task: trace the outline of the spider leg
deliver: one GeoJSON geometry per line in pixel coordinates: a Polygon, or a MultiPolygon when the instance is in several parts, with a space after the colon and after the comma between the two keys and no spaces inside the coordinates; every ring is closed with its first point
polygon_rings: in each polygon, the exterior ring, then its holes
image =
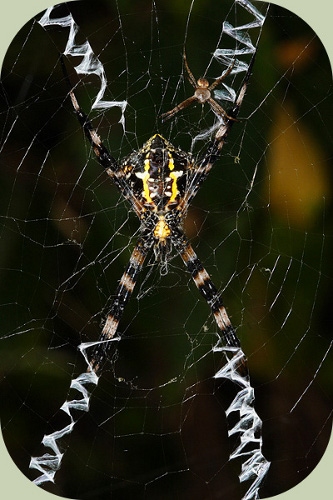
{"type": "Polygon", "coordinates": [[[238,121],[237,119],[233,117],[228,115],[224,110],[213,98],[210,98],[206,101],[208,102],[215,113],[220,116],[223,116],[229,120],[238,121]]]}
{"type": "Polygon", "coordinates": [[[82,110],[79,105],[73,90],[72,89],[69,93],[74,110],[80,124],[84,130],[85,134],[89,141],[99,162],[103,166],[110,177],[113,178],[115,172],[118,168],[118,164],[116,160],[110,155],[107,149],[103,144],[100,137],[85,113],[82,110]]]}
{"type": "MultiPolygon", "coordinates": [[[[231,118],[236,119],[239,112],[240,107],[242,103],[246,92],[249,79],[251,75],[256,53],[254,53],[249,63],[248,67],[247,72],[243,81],[241,88],[235,101],[235,103],[229,114],[231,118]]],[[[218,139],[220,135],[218,131],[215,137],[218,139]]],[[[232,122],[229,122],[230,127],[232,124],[232,122]]],[[[223,137],[225,137],[225,134],[223,133],[223,137]]]]}
{"type": "Polygon", "coordinates": [[[231,72],[235,64],[235,58],[232,63],[228,68],[226,72],[220,77],[215,80],[208,88],[208,90],[212,90],[224,80],[231,72]]]}
{"type": "Polygon", "coordinates": [[[228,316],[222,300],[221,296],[201,262],[194,251],[192,247],[180,230],[178,230],[178,235],[176,231],[173,232],[173,243],[192,277],[199,291],[207,302],[213,314],[217,325],[221,332],[223,340],[228,347],[240,347],[240,342],[228,316]]]}
{"type": "Polygon", "coordinates": [[[117,162],[110,154],[107,149],[103,144],[99,136],[89,120],[86,114],[80,107],[74,93],[72,85],[63,59],[63,54],[60,58],[63,72],[68,85],[70,89],[69,93],[74,110],[78,120],[84,131],[86,136],[91,144],[99,162],[106,170],[109,176],[113,179],[114,173],[119,168],[117,162]]]}
{"type": "Polygon", "coordinates": [[[171,110],[161,115],[162,122],[163,121],[165,121],[173,117],[176,113],[190,105],[193,102],[198,99],[194,96],[193,96],[189,98],[188,98],[171,110]]]}
{"type": "MultiPolygon", "coordinates": [[[[189,176],[185,194],[179,202],[179,205],[178,205],[180,213],[186,214],[190,203],[197,193],[202,184],[208,175],[214,164],[219,156],[221,147],[220,146],[223,142],[223,138],[219,139],[221,140],[214,139],[211,141],[205,153],[197,165],[194,166],[189,176]]],[[[226,129],[226,133],[229,131],[226,129]]]]}
{"type": "Polygon", "coordinates": [[[197,87],[197,83],[188,65],[186,56],[185,47],[184,48],[183,55],[185,66],[187,71],[189,83],[190,82],[195,89],[197,87]]]}
{"type": "Polygon", "coordinates": [[[89,141],[100,164],[104,167],[106,172],[115,184],[120,190],[126,199],[131,199],[135,210],[139,215],[142,210],[142,206],[134,196],[125,179],[125,173],[119,166],[117,162],[110,154],[107,149],[103,144],[100,137],[86,115],[82,110],[79,105],[73,90],[69,92],[73,107],[79,122],[83,129],[89,141]]]}
{"type": "Polygon", "coordinates": [[[104,324],[98,343],[93,352],[90,364],[89,371],[97,372],[101,368],[105,361],[112,340],[116,334],[120,320],[123,314],[125,307],[129,300],[132,294],[139,274],[143,266],[144,261],[151,246],[150,239],[141,238],[137,243],[131,255],[129,263],[125,271],[122,276],[117,289],[109,312],[104,324]]]}

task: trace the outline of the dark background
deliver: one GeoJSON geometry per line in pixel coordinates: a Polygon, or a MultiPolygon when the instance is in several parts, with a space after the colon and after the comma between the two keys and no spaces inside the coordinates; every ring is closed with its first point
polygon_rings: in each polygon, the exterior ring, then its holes
{"type": "MultiPolygon", "coordinates": [[[[260,496],[273,496],[295,485],[310,473],[323,455],[331,429],[331,359],[325,356],[331,342],[332,252],[332,206],[331,141],[332,76],[328,58],[318,38],[305,23],[287,11],[272,5],[262,34],[254,70],[241,113],[242,122],[234,126],[221,158],[196,198],[187,218],[186,233],[222,294],[249,361],[251,380],[256,389],[257,411],[263,420],[264,454],[272,464],[260,496]],[[293,407],[306,389],[306,393],[293,411],[293,407]],[[257,168],[253,188],[248,188],[257,168]]],[[[4,61],[2,79],[1,222],[1,370],[3,375],[1,420],[5,442],[15,463],[32,479],[37,475],[28,469],[30,457],[44,451],[37,447],[43,435],[69,422],[57,412],[67,396],[70,380],[86,368],[77,350],[78,343],[97,339],[114,290],[133,247],[137,221],[93,157],[73,114],[57,55],[66,42],[68,30],[48,28],[47,33],[36,24],[28,23],[14,40],[4,61]]],[[[55,484],[46,488],[56,494],[75,498],[154,498],[239,498],[236,469],[228,462],[229,448],[224,412],[228,404],[228,387],[212,379],[223,360],[209,352],[216,341],[216,326],[178,258],[174,257],[167,276],[162,276],[149,260],[119,329],[124,338],[117,346],[117,362],[109,364],[92,398],[91,412],[81,420],[68,440],[69,448],[55,484]]],[[[105,99],[128,100],[125,135],[119,123],[119,109],[90,115],[114,157],[122,158],[157,131],[185,150],[190,149],[191,137],[212,123],[213,115],[199,106],[184,111],[174,122],[162,125],[158,116],[193,91],[185,80],[174,94],[182,72],[182,52],[190,2],[158,2],[155,10],[148,1],[123,2],[84,2],[68,4],[84,41],[86,37],[104,65],[109,86],[105,99]]],[[[186,39],[187,58],[194,75],[199,77],[206,69],[230,6],[229,2],[195,2],[186,39]]],[[[66,63],[82,107],[88,111],[98,90],[98,80],[93,77],[78,79],[72,68],[81,61],[70,59],[66,63]]],[[[220,73],[220,66],[214,62],[206,75],[211,79],[220,73]]]]}

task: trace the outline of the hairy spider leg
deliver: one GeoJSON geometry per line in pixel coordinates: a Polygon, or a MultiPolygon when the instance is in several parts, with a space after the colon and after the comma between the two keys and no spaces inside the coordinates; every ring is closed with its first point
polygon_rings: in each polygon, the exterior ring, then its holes
{"type": "Polygon", "coordinates": [[[223,117],[229,120],[235,121],[239,121],[237,119],[227,114],[223,108],[212,98],[209,98],[207,101],[211,107],[212,109],[218,116],[223,117]]]}
{"type": "Polygon", "coordinates": [[[197,100],[196,96],[193,95],[182,102],[176,106],[171,110],[161,115],[162,122],[163,121],[165,121],[171,118],[178,112],[183,109],[187,107],[193,102],[197,100]]]}
{"type": "MultiPolygon", "coordinates": [[[[69,89],[69,93],[74,110],[79,122],[83,129],[87,138],[92,146],[97,157],[102,166],[106,169],[110,169],[112,171],[107,173],[112,177],[113,173],[119,169],[119,166],[116,160],[110,154],[107,149],[103,144],[99,136],[89,120],[86,114],[79,105],[73,90],[73,87],[70,80],[62,54],[60,56],[61,66],[69,89]]],[[[117,184],[116,179],[114,179],[117,184]]]]}
{"type": "Polygon", "coordinates": [[[89,371],[97,372],[101,368],[105,361],[112,340],[115,336],[126,305],[132,294],[139,274],[142,269],[144,261],[152,243],[149,239],[149,243],[140,238],[137,243],[131,255],[129,263],[121,278],[117,289],[109,312],[104,324],[98,343],[93,352],[90,363],[89,371]]]}
{"type": "MultiPolygon", "coordinates": [[[[171,110],[161,115],[161,118],[162,122],[167,120],[173,117],[176,113],[192,104],[197,98],[195,95],[193,95],[176,106],[171,110]]],[[[187,62],[186,52],[184,46],[183,56],[187,74],[188,79],[192,86],[196,89],[198,85],[192,72],[191,71],[187,62]]]]}
{"type": "Polygon", "coordinates": [[[189,175],[187,189],[185,194],[179,202],[178,208],[181,214],[186,214],[189,206],[192,200],[196,195],[205,179],[206,179],[213,166],[217,160],[222,146],[227,134],[230,130],[230,126],[226,129],[225,134],[222,138],[218,140],[214,138],[210,143],[206,151],[196,167],[195,163],[189,175]]]}
{"type": "Polygon", "coordinates": [[[69,93],[74,110],[79,122],[83,129],[85,134],[89,141],[100,163],[108,172],[111,177],[115,176],[116,178],[112,179],[117,183],[118,182],[116,174],[119,167],[117,161],[111,156],[106,148],[103,144],[100,137],[95,129],[92,125],[87,116],[82,110],[79,105],[73,90],[72,89],[69,93]]]}
{"type": "Polygon", "coordinates": [[[208,90],[212,90],[224,80],[231,72],[235,64],[236,59],[234,59],[232,63],[228,68],[226,72],[222,74],[219,78],[215,79],[215,80],[208,88],[208,90]]]}
{"type": "Polygon", "coordinates": [[[197,83],[195,78],[189,67],[188,62],[187,64],[187,59],[186,55],[185,46],[183,52],[183,57],[185,65],[187,71],[189,83],[190,82],[195,89],[197,87],[197,83]]]}

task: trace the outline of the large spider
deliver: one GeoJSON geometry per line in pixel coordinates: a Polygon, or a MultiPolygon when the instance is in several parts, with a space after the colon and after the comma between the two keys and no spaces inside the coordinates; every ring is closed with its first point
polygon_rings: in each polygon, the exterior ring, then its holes
{"type": "MultiPolygon", "coordinates": [[[[151,137],[140,150],[132,152],[119,163],[112,157],[86,115],[80,107],[73,91],[68,92],[76,115],[100,163],[126,199],[130,201],[140,221],[140,236],[131,255],[129,263],[121,278],[109,312],[104,324],[99,341],[94,349],[90,362],[89,370],[97,372],[104,363],[110,342],[115,335],[126,304],[132,293],[148,252],[153,248],[156,259],[163,261],[174,247],[182,259],[200,292],[206,300],[213,314],[226,346],[240,347],[239,340],[226,312],[221,296],[184,234],[182,227],[189,205],[219,156],[222,147],[237,116],[244,97],[253,62],[253,58],[232,109],[228,114],[224,113],[224,121],[218,129],[202,157],[196,159],[193,155],[175,147],[158,133],[151,137]]],[[[70,83],[65,67],[63,63],[66,80],[70,83]]]]}
{"type": "Polygon", "coordinates": [[[162,121],[166,121],[175,115],[176,113],[192,104],[193,102],[197,101],[203,105],[203,104],[207,102],[215,113],[219,116],[231,120],[235,120],[235,117],[229,116],[224,110],[212,97],[212,92],[231,72],[235,63],[235,59],[227,70],[210,85],[207,79],[201,77],[196,81],[188,65],[185,50],[184,48],[183,58],[187,72],[188,80],[195,89],[194,95],[188,98],[176,106],[171,110],[161,115],[162,121]]]}

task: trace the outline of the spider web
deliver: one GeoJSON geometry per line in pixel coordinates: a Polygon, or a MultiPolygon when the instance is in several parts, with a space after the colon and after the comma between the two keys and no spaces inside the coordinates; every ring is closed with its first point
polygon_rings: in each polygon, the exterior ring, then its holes
{"type": "Polygon", "coordinates": [[[163,498],[164,490],[178,498],[240,498],[236,459],[230,460],[239,432],[227,433],[238,423],[230,409],[235,394],[231,381],[217,376],[226,370],[224,350],[216,347],[216,327],[206,306],[176,256],[170,258],[167,275],[152,260],[147,263],[120,326],[121,342],[117,342],[109,363],[91,397],[89,411],[81,417],[90,395],[79,375],[85,372],[85,346],[98,338],[114,292],[138,234],[138,222],[94,158],[73,113],[58,54],[64,51],[75,93],[115,158],[120,158],[139,147],[157,130],[181,149],[202,153],[212,131],[221,124],[206,105],[187,108],[162,127],[159,116],[193,92],[184,75],[182,51],[185,44],[189,64],[196,78],[203,75],[212,81],[238,56],[234,71],[225,85],[214,93],[226,110],[239,87],[253,51],[258,47],[254,71],[241,111],[241,123],[235,124],[220,160],[198,194],[187,217],[185,231],[221,292],[248,359],[252,385],[255,389],[255,411],[263,423],[263,454],[272,463],[259,493],[261,498],[274,495],[294,486],[311,472],[323,454],[329,438],[331,422],[330,328],[329,301],[332,284],[329,264],[332,242],[330,238],[331,191],[329,173],[331,72],[325,51],[310,27],[288,11],[271,6],[261,33],[265,4],[255,3],[256,15],[247,2],[191,2],[175,6],[148,2],[128,7],[125,2],[72,3],[58,8],[54,17],[67,21],[47,27],[41,14],[25,26],[14,40],[5,59],[2,82],[2,156],[1,237],[4,250],[2,258],[2,341],[5,405],[2,409],[2,427],[7,448],[19,468],[33,481],[37,472],[29,469],[30,459],[44,453],[37,443],[61,429],[58,453],[65,452],[54,483],[42,485],[50,492],[74,498],[134,497],[163,498]],[[75,396],[68,390],[74,379],[75,396]],[[75,432],[66,431],[75,421],[75,432]],[[62,407],[65,400],[76,405],[62,407]]]}

